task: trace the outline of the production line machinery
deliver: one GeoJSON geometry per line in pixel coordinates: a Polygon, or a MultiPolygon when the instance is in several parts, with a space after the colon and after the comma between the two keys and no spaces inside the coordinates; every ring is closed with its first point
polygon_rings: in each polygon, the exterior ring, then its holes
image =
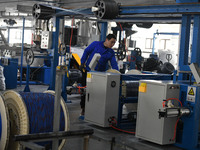
{"type": "Polygon", "coordinates": [[[85,110],[85,121],[102,127],[111,127],[113,126],[120,129],[135,129],[135,136],[138,138],[162,145],[174,144],[181,148],[194,150],[198,149],[199,129],[199,123],[200,115],[199,108],[199,85],[192,84],[195,82],[181,81],[173,82],[171,79],[172,75],[152,74],[139,74],[135,75],[131,74],[124,74],[124,75],[113,73],[91,72],[87,75],[86,103],[85,110]],[[128,103],[135,103],[136,105],[129,114],[123,114],[123,106],[128,103]]]}
{"type": "Polygon", "coordinates": [[[165,74],[138,74],[139,70],[136,74],[119,74],[113,73],[91,72],[87,73],[87,84],[86,97],[85,116],[85,120],[94,124],[104,127],[110,127],[110,123],[107,121],[113,116],[117,121],[116,126],[120,128],[134,128],[136,111],[137,107],[128,114],[124,114],[123,109],[124,104],[133,104],[138,102],[138,94],[139,80],[142,79],[166,80],[171,80],[173,76],[165,74]]]}
{"type": "MultiPolygon", "coordinates": [[[[129,6],[125,7],[119,5],[113,1],[100,1],[102,0],[96,2],[95,7],[92,8],[97,18],[104,19],[137,19],[139,18],[134,18],[136,14],[140,15],[143,14],[150,15],[150,17],[140,17],[140,19],[152,20],[156,21],[161,19],[178,20],[178,22],[182,22],[180,43],[179,70],[178,82],[169,83],[167,82],[143,81],[140,79],[151,79],[156,80],[158,76],[153,78],[150,75],[146,78],[140,78],[131,76],[113,74],[109,73],[104,74],[92,73],[88,73],[88,88],[86,96],[86,105],[85,120],[94,124],[105,127],[109,126],[109,121],[113,118],[118,121],[116,123],[120,128],[122,107],[125,102],[138,102],[139,106],[137,110],[138,114],[137,115],[136,128],[136,136],[142,139],[157,143],[162,145],[175,143],[178,146],[186,149],[190,149],[194,150],[199,149],[198,137],[199,131],[199,85],[193,85],[193,82],[188,81],[188,71],[190,71],[188,65],[188,56],[190,29],[191,22],[194,25],[193,30],[192,53],[191,62],[199,63],[199,36],[198,34],[200,29],[199,20],[200,19],[199,12],[199,4],[184,5],[142,6],[134,6],[136,7],[129,6]],[[121,91],[122,81],[127,78],[133,81],[140,80],[139,91],[139,97],[123,97],[121,91]],[[147,130],[145,125],[149,123],[149,121],[152,128],[152,133],[147,130]],[[160,17],[160,14],[172,14],[176,17],[160,17]],[[179,98],[180,107],[176,102],[170,100],[173,98],[179,98]],[[144,115],[146,112],[155,120],[152,121],[144,115]],[[138,124],[146,124],[140,127],[139,128],[138,124]],[[147,105],[148,110],[142,107],[147,105]],[[151,14],[158,14],[156,15],[152,17],[151,14]],[[152,104],[148,105],[147,104],[152,101],[152,104]],[[141,106],[140,102],[145,104],[141,106]],[[158,124],[159,128],[155,129],[158,124]],[[113,14],[109,12],[113,10],[113,14]],[[155,87],[156,91],[151,87],[155,87]],[[91,107],[87,107],[87,105],[91,105],[91,107]],[[163,138],[159,140],[158,138],[163,138]]],[[[57,17],[67,13],[67,12],[49,12],[46,13],[50,14],[45,16],[48,17],[55,14],[57,17]]],[[[39,11],[35,11],[36,18],[44,17],[46,12],[39,11]]],[[[175,2],[191,2],[186,0],[180,1],[175,2]]],[[[76,13],[71,12],[71,16],[76,13]]],[[[132,85],[127,82],[126,85],[132,85]]],[[[86,14],[91,16],[91,13],[86,14]]],[[[198,0],[192,2],[199,2],[198,0]]],[[[78,12],[84,11],[83,9],[78,12]]],[[[168,77],[172,78],[169,74],[168,77]]],[[[163,80],[163,78],[158,79],[163,80]]],[[[47,10],[51,11],[52,9],[47,10]]]]}

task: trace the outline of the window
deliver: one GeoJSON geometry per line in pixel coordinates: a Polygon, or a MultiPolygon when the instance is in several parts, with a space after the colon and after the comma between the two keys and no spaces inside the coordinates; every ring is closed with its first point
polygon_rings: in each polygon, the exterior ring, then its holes
{"type": "Polygon", "coordinates": [[[168,48],[168,44],[170,40],[171,39],[161,39],[159,42],[159,49],[163,49],[163,50],[168,48]]]}
{"type": "Polygon", "coordinates": [[[152,49],[153,47],[153,39],[151,38],[146,38],[145,45],[145,49],[152,49]]]}

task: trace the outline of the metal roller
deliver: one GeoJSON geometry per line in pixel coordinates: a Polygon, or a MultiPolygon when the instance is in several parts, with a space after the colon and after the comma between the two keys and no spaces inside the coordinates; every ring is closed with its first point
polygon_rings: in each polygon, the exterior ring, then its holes
{"type": "Polygon", "coordinates": [[[108,0],[110,1],[104,0],[98,0],[95,4],[94,8],[96,8],[94,12],[96,17],[102,19],[113,19],[117,17],[119,13],[119,5],[113,0],[108,0]]]}
{"type": "Polygon", "coordinates": [[[43,5],[39,4],[35,4],[33,7],[32,14],[34,18],[38,19],[42,19],[47,20],[53,17],[52,16],[54,13],[55,15],[55,10],[49,7],[47,7],[43,5]]]}
{"type": "Polygon", "coordinates": [[[138,91],[139,85],[139,81],[124,81],[122,85],[123,85],[122,88],[122,95],[125,97],[138,97],[138,91]]]}
{"type": "MultiPolygon", "coordinates": [[[[54,96],[54,92],[52,91],[46,91],[45,93],[41,93],[21,92],[17,93],[17,92],[10,90],[11,91],[6,91],[3,95],[5,103],[8,108],[8,114],[3,113],[5,114],[3,115],[9,117],[10,130],[10,134],[8,130],[6,135],[10,138],[6,141],[7,146],[8,144],[8,149],[18,150],[20,146],[18,142],[14,142],[12,139],[14,135],[18,135],[29,134],[37,133],[52,132],[53,130],[54,96]]],[[[69,114],[67,108],[63,99],[61,99],[60,130],[63,131],[68,131],[69,129],[69,114]]],[[[51,145],[52,142],[41,142],[37,144],[39,144],[43,146],[48,145],[52,146],[51,145]]],[[[64,145],[66,141],[65,139],[60,141],[59,149],[61,149],[64,145]]],[[[2,100],[0,98],[0,104],[2,100]]],[[[0,105],[1,107],[4,105],[0,105]]],[[[1,140],[2,142],[2,137],[1,140]]]]}

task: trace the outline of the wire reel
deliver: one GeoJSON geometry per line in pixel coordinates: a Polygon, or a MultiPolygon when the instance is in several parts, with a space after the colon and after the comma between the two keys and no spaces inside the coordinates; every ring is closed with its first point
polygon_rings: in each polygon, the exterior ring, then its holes
{"type": "Polygon", "coordinates": [[[122,60],[126,57],[126,53],[125,46],[124,45],[120,45],[118,49],[117,50],[117,56],[118,60],[122,60]]]}
{"type": "Polygon", "coordinates": [[[27,50],[25,57],[25,58],[27,65],[31,65],[34,61],[34,55],[33,50],[29,49],[30,50],[27,50]]]}
{"type": "Polygon", "coordinates": [[[119,11],[119,5],[113,0],[108,0],[110,1],[104,0],[98,0],[95,4],[94,8],[96,8],[96,10],[94,12],[96,17],[102,19],[112,19],[116,18],[117,15],[118,17],[119,11]]]}
{"type": "Polygon", "coordinates": [[[60,55],[64,56],[66,53],[66,48],[65,44],[61,43],[60,43],[58,51],[60,55]]]}
{"type": "Polygon", "coordinates": [[[54,13],[55,15],[55,10],[49,7],[47,7],[43,5],[39,4],[35,4],[33,7],[32,12],[33,17],[37,19],[42,19],[47,20],[53,17],[52,16],[54,13]]]}

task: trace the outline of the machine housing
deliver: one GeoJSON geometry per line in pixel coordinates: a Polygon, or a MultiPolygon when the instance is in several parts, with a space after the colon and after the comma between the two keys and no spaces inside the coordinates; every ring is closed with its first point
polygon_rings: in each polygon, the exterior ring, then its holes
{"type": "Polygon", "coordinates": [[[86,92],[85,111],[85,121],[89,122],[96,125],[103,127],[109,127],[109,124],[108,119],[111,117],[115,117],[117,120],[118,112],[119,95],[120,79],[120,74],[109,73],[97,72],[89,72],[87,75],[87,88],[86,92]]]}
{"type": "MultiPolygon", "coordinates": [[[[143,86],[144,89],[140,90],[139,89],[138,107],[137,113],[136,132],[136,137],[149,141],[162,145],[175,143],[175,140],[172,140],[174,136],[174,131],[177,118],[178,117],[168,118],[159,118],[158,110],[163,108],[163,100],[166,100],[170,98],[179,98],[180,85],[167,81],[144,80],[143,80],[140,81],[140,86],[143,86]]],[[[177,106],[178,103],[175,101],[173,106],[177,106]]]]}

